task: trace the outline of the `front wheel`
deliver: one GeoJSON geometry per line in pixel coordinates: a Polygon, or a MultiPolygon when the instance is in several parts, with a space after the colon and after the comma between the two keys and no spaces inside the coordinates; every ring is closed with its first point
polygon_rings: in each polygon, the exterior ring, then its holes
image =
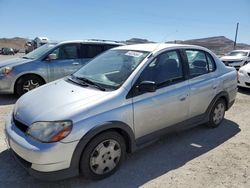
{"type": "Polygon", "coordinates": [[[24,76],[19,79],[16,84],[16,94],[19,96],[23,95],[23,94],[32,90],[44,84],[44,81],[40,78],[38,76],[32,75],[26,75],[28,76],[24,76]]]}
{"type": "Polygon", "coordinates": [[[86,179],[102,179],[111,175],[116,171],[125,157],[126,147],[123,137],[118,133],[113,131],[108,131],[110,132],[105,132],[95,137],[87,146],[83,153],[81,158],[80,165],[81,172],[86,179]]]}
{"type": "Polygon", "coordinates": [[[215,104],[212,109],[210,113],[208,125],[207,123],[208,128],[209,127],[214,128],[219,126],[222,122],[223,121],[226,109],[226,104],[224,99],[219,99],[215,104]]]}

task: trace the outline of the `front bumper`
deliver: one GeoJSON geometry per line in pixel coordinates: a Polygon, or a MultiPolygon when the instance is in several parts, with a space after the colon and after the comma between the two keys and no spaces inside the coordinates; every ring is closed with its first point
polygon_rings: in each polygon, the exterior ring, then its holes
{"type": "Polygon", "coordinates": [[[71,166],[71,161],[73,153],[78,143],[79,142],[63,143],[59,142],[53,143],[42,143],[31,138],[27,136],[20,130],[16,127],[12,121],[11,116],[6,120],[5,132],[7,143],[10,149],[13,153],[15,157],[30,174],[35,177],[41,179],[45,179],[54,180],[63,179],[69,177],[75,176],[79,173],[77,169],[73,169],[71,166]]]}
{"type": "Polygon", "coordinates": [[[250,88],[250,75],[247,74],[249,73],[240,73],[239,71],[239,75],[238,86],[249,88],[250,88]]]}
{"type": "Polygon", "coordinates": [[[10,94],[14,93],[14,86],[13,88],[14,79],[10,76],[7,75],[7,76],[0,75],[0,94],[10,94]]]}

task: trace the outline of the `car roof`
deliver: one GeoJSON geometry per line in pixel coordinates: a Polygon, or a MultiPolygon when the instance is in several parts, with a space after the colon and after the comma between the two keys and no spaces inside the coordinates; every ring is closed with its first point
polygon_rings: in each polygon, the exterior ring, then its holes
{"type": "Polygon", "coordinates": [[[193,45],[180,44],[162,43],[147,43],[145,44],[138,44],[122,46],[114,48],[112,49],[128,50],[143,51],[155,53],[164,49],[171,48],[185,48],[183,47],[192,48],[206,50],[205,48],[199,46],[193,45]]]}
{"type": "Polygon", "coordinates": [[[250,50],[232,50],[234,51],[230,51],[233,52],[250,52],[250,50]]]}
{"type": "Polygon", "coordinates": [[[89,39],[85,40],[72,40],[60,42],[60,44],[74,43],[78,43],[93,44],[107,44],[121,46],[121,45],[125,45],[126,44],[117,41],[105,40],[89,39]]]}

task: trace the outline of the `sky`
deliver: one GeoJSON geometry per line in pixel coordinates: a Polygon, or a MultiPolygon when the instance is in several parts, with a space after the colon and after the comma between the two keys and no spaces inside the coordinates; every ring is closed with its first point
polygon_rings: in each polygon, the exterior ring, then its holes
{"type": "Polygon", "coordinates": [[[158,42],[193,39],[216,36],[225,36],[230,39],[234,40],[236,25],[239,21],[238,42],[246,43],[250,44],[250,0],[151,0],[78,0],[0,0],[0,38],[4,37],[8,38],[17,37],[23,37],[32,39],[38,36],[45,36],[52,40],[95,39],[124,40],[132,38],[144,38],[158,42]]]}

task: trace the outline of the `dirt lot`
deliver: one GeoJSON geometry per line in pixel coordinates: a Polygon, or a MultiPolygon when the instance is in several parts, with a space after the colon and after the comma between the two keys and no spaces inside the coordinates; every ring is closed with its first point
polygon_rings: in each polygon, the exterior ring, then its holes
{"type": "Polygon", "coordinates": [[[19,57],[25,55],[24,53],[18,53],[14,55],[1,55],[0,53],[0,61],[5,60],[6,60],[19,57]]]}
{"type": "Polygon", "coordinates": [[[109,178],[97,182],[87,181],[80,177],[57,182],[44,182],[36,180],[31,177],[16,163],[5,145],[3,132],[4,128],[4,119],[11,111],[16,100],[16,97],[11,95],[0,95],[0,187],[108,187],[112,188],[123,187],[197,187],[230,187],[250,188],[250,96],[250,90],[240,89],[235,104],[226,114],[226,118],[222,125],[216,129],[208,129],[202,126],[197,127],[186,131],[168,136],[149,146],[129,156],[118,172],[109,178]]]}

